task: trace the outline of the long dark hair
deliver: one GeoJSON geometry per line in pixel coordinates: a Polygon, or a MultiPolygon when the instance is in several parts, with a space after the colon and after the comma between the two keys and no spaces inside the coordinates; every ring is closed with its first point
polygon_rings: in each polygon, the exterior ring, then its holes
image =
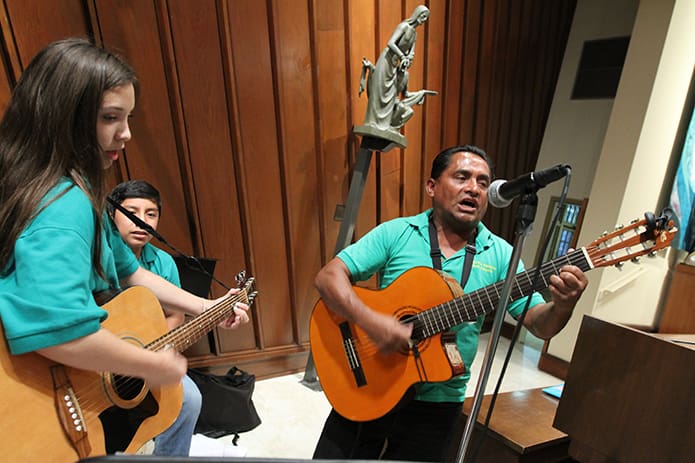
{"type": "Polygon", "coordinates": [[[126,84],[133,84],[137,92],[137,78],[132,68],[120,57],[85,40],[72,38],[52,43],[40,51],[32,60],[17,83],[0,124],[0,269],[4,269],[11,257],[15,243],[21,232],[35,216],[41,200],[61,177],[69,177],[88,197],[94,210],[96,226],[93,254],[94,263],[100,274],[101,242],[98,238],[102,227],[101,215],[105,194],[103,159],[97,136],[97,118],[104,91],[126,84]]]}

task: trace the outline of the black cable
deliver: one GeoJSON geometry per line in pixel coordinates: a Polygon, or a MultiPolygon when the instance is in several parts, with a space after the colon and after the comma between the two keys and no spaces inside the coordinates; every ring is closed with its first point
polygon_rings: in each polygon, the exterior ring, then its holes
{"type": "Polygon", "coordinates": [[[176,255],[183,258],[188,268],[201,273],[207,276],[227,290],[232,289],[227,285],[208,272],[197,257],[187,255],[182,252],[169,243],[166,239],[151,226],[129,211],[116,201],[110,196],[107,196],[107,201],[115,208],[122,213],[137,226],[145,231],[172,250],[176,255]]]}

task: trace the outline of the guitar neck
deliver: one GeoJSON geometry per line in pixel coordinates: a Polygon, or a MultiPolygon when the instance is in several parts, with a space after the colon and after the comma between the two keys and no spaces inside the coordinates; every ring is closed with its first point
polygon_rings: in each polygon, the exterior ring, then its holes
{"type": "MultiPolygon", "coordinates": [[[[504,281],[500,281],[494,284],[456,298],[421,312],[408,321],[414,323],[412,336],[413,340],[420,341],[447,330],[459,324],[475,320],[479,317],[495,310],[499,304],[504,281]]],[[[581,248],[545,263],[539,267],[516,274],[513,281],[509,298],[509,302],[525,297],[534,292],[547,288],[549,284],[550,276],[559,274],[560,268],[565,265],[574,265],[585,271],[590,270],[593,266],[585,248],[581,248]]]]}
{"type": "Polygon", "coordinates": [[[149,350],[156,351],[166,348],[173,348],[180,352],[185,350],[210,331],[221,322],[230,316],[233,312],[234,305],[238,302],[249,304],[246,291],[242,290],[216,304],[202,313],[150,343],[145,348],[149,350]]]}

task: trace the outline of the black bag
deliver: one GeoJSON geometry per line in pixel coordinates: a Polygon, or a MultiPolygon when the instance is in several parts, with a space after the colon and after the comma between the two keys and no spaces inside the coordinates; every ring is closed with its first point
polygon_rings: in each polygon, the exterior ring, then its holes
{"type": "Polygon", "coordinates": [[[208,437],[215,438],[231,434],[236,434],[252,430],[258,426],[261,422],[252,400],[252,396],[255,385],[255,376],[233,366],[225,375],[215,375],[196,369],[189,369],[188,374],[198,387],[202,396],[202,403],[201,412],[195,428],[195,433],[200,433],[208,437]]]}

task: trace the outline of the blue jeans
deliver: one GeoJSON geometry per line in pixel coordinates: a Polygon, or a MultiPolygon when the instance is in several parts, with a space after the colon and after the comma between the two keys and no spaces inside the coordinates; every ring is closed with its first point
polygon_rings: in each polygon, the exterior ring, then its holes
{"type": "Polygon", "coordinates": [[[166,431],[155,437],[154,441],[155,445],[153,454],[160,456],[188,456],[190,449],[192,437],[194,433],[194,429],[200,413],[202,401],[201,393],[191,378],[186,375],[182,378],[183,394],[183,401],[181,410],[176,420],[166,431]]]}

